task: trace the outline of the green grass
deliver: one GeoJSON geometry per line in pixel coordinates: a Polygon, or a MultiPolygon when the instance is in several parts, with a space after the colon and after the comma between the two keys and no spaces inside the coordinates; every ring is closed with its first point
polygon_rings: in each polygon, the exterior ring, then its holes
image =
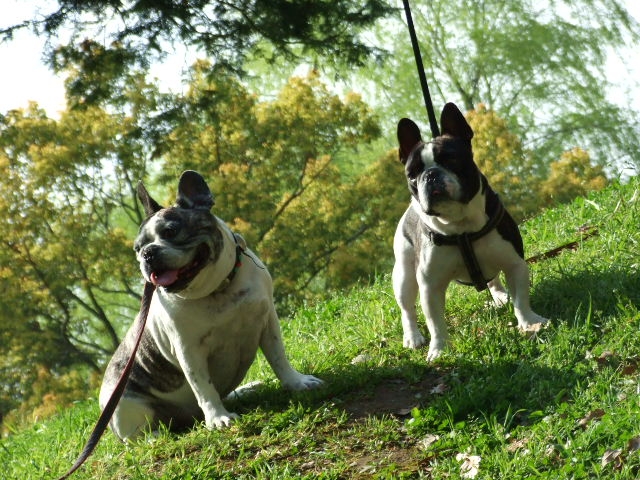
{"type": "MultiPolygon", "coordinates": [[[[290,393],[281,390],[262,356],[251,369],[248,380],[264,380],[263,386],[231,407],[243,417],[229,429],[210,432],[200,426],[181,436],[165,432],[126,446],[107,433],[93,455],[74,478],[93,479],[329,478],[463,478],[461,454],[480,457],[477,479],[547,478],[552,479],[634,479],[640,477],[640,453],[635,446],[640,435],[640,386],[638,368],[640,361],[640,181],[636,180],[550,211],[522,225],[528,255],[532,255],[577,238],[576,228],[584,224],[598,226],[600,235],[585,241],[579,249],[532,265],[532,305],[537,312],[553,320],[534,340],[517,333],[511,309],[487,307],[488,296],[456,285],[449,289],[446,316],[452,336],[452,349],[434,364],[425,363],[426,350],[412,351],[403,348],[401,327],[388,276],[380,278],[374,286],[328,297],[324,303],[301,308],[283,326],[287,348],[295,367],[325,379],[328,386],[316,392],[290,393]],[[602,465],[606,452],[616,451],[616,461],[602,465]]],[[[1,479],[55,478],[71,465],[98,417],[94,391],[90,398],[46,421],[40,422],[0,440],[1,479]]]]}

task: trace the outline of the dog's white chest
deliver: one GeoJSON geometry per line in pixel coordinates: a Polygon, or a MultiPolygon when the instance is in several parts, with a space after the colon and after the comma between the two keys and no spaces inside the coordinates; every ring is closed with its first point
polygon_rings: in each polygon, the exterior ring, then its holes
{"type": "Polygon", "coordinates": [[[207,369],[209,379],[221,394],[234,389],[241,380],[254,359],[259,346],[261,337],[269,321],[270,303],[259,283],[244,284],[241,288],[220,294],[214,294],[201,299],[184,301],[160,292],[154,297],[148,327],[162,355],[177,367],[184,369],[185,365],[190,367],[207,369]]]}
{"type": "Polygon", "coordinates": [[[269,303],[265,297],[252,290],[251,286],[244,286],[236,291],[222,294],[216,294],[197,300],[181,301],[161,293],[154,300],[159,308],[152,308],[154,315],[151,324],[160,332],[171,336],[173,341],[177,340],[188,344],[197,343],[201,345],[208,345],[214,348],[220,342],[224,343],[239,337],[243,339],[252,338],[254,332],[261,332],[266,324],[269,303]]]}
{"type": "MultiPolygon", "coordinates": [[[[464,282],[471,282],[470,274],[461,249],[456,245],[449,246],[431,246],[418,252],[420,269],[425,277],[437,279],[447,283],[453,280],[464,282]]],[[[510,250],[513,250],[508,243],[501,239],[496,232],[492,232],[485,237],[473,242],[472,247],[475,258],[484,277],[489,280],[496,276],[505,263],[505,259],[511,259],[510,250]]]]}

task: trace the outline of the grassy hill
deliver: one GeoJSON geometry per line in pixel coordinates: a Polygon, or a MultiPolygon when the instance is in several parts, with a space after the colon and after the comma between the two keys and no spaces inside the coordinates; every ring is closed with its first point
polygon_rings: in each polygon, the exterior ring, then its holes
{"type": "MultiPolygon", "coordinates": [[[[434,364],[426,364],[426,350],[412,351],[403,348],[401,326],[388,275],[380,277],[374,286],[328,297],[325,302],[299,309],[294,317],[282,323],[291,361],[301,370],[324,378],[328,386],[316,392],[294,393],[282,392],[263,358],[259,357],[247,380],[263,380],[263,385],[231,407],[243,416],[231,429],[210,432],[200,427],[180,436],[164,433],[124,446],[108,432],[88,462],[73,479],[351,478],[462,478],[476,472],[479,479],[570,478],[635,479],[640,475],[640,306],[640,180],[623,184],[543,214],[521,226],[528,256],[580,238],[578,226],[596,226],[600,234],[581,243],[579,248],[532,265],[532,305],[537,312],[553,320],[534,340],[518,334],[510,307],[498,309],[486,305],[490,296],[467,287],[452,286],[448,292],[447,315],[453,348],[434,364]]],[[[0,479],[56,478],[72,464],[99,415],[94,391],[86,401],[0,441],[0,479]]]]}

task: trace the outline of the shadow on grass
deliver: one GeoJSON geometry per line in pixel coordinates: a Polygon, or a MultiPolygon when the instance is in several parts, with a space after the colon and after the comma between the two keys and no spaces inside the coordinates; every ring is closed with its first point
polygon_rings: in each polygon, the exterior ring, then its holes
{"type": "MultiPolygon", "coordinates": [[[[503,338],[503,344],[495,348],[495,355],[480,354],[469,360],[456,356],[447,357],[431,365],[402,349],[389,348],[384,354],[390,358],[383,367],[366,361],[355,365],[346,362],[313,373],[327,382],[323,389],[301,392],[288,392],[276,381],[265,383],[239,399],[225,402],[230,410],[244,415],[258,409],[268,416],[282,414],[295,405],[308,412],[328,407],[338,414],[344,412],[352,421],[370,417],[391,416],[403,421],[415,414],[418,424],[426,429],[439,430],[460,422],[493,418],[505,426],[514,427],[538,421],[548,411],[577,395],[576,388],[585,384],[592,372],[582,363],[579,368],[574,368],[584,357],[584,352],[590,345],[575,345],[578,356],[557,367],[551,367],[536,360],[538,352],[535,347],[523,347],[515,333],[503,338]]],[[[640,279],[617,267],[602,273],[594,266],[592,271],[587,269],[571,272],[554,272],[536,285],[533,304],[537,312],[552,318],[552,324],[569,321],[570,328],[593,328],[584,341],[596,340],[601,332],[582,321],[590,307],[601,316],[616,315],[620,302],[640,303],[640,279]]],[[[554,345],[556,331],[546,332],[551,349],[554,345]]]]}
{"type": "Polygon", "coordinates": [[[571,396],[575,388],[584,381],[585,375],[564,369],[551,368],[530,363],[526,360],[519,361],[495,359],[497,360],[480,364],[476,362],[457,363],[443,379],[442,386],[444,393],[430,396],[424,404],[418,416],[421,427],[430,430],[448,429],[458,422],[478,420],[482,422],[489,418],[494,418],[508,430],[519,425],[524,425],[542,417],[540,413],[563,402],[571,396]]]}
{"type": "Polygon", "coordinates": [[[307,412],[329,406],[338,413],[345,412],[352,421],[373,417],[390,416],[403,421],[415,416],[423,429],[436,430],[445,429],[458,422],[494,417],[509,428],[539,420],[543,411],[566,400],[577,386],[585,381],[585,374],[535,365],[527,361],[505,361],[497,359],[493,361],[480,363],[476,361],[448,363],[422,364],[406,360],[393,367],[376,368],[359,365],[346,365],[318,374],[328,383],[324,388],[314,391],[289,393],[281,389],[276,382],[259,387],[256,391],[234,404],[236,411],[245,413],[258,408],[270,414],[286,411],[292,403],[302,405],[307,412]]]}
{"type": "Polygon", "coordinates": [[[640,303],[640,276],[629,269],[623,269],[618,266],[610,266],[603,270],[598,269],[599,265],[588,269],[574,271],[554,272],[549,277],[542,280],[535,286],[535,294],[532,300],[534,308],[539,310],[541,314],[553,318],[561,319],[574,318],[579,309],[587,309],[590,305],[593,310],[608,315],[615,314],[620,301],[628,301],[636,305],[640,303]]]}

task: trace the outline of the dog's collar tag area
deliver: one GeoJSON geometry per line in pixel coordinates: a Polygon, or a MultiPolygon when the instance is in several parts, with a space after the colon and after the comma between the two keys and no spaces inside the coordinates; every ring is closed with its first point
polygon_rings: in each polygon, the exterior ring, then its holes
{"type": "Polygon", "coordinates": [[[470,277],[472,281],[471,283],[458,281],[458,283],[475,287],[477,291],[482,291],[486,289],[488,283],[492,279],[486,279],[482,272],[473,248],[472,243],[487,234],[494,229],[503,218],[505,211],[502,202],[498,199],[495,210],[485,225],[479,231],[468,233],[464,233],[457,235],[445,235],[434,231],[425,226],[426,233],[434,244],[437,246],[447,245],[452,246],[458,246],[470,277]]]}
{"type": "Polygon", "coordinates": [[[242,261],[241,256],[244,252],[244,248],[242,246],[238,241],[236,234],[233,234],[234,240],[236,244],[236,259],[233,267],[228,275],[222,282],[214,292],[215,293],[219,293],[225,290],[230,284],[235,276],[242,265],[242,261]]]}

